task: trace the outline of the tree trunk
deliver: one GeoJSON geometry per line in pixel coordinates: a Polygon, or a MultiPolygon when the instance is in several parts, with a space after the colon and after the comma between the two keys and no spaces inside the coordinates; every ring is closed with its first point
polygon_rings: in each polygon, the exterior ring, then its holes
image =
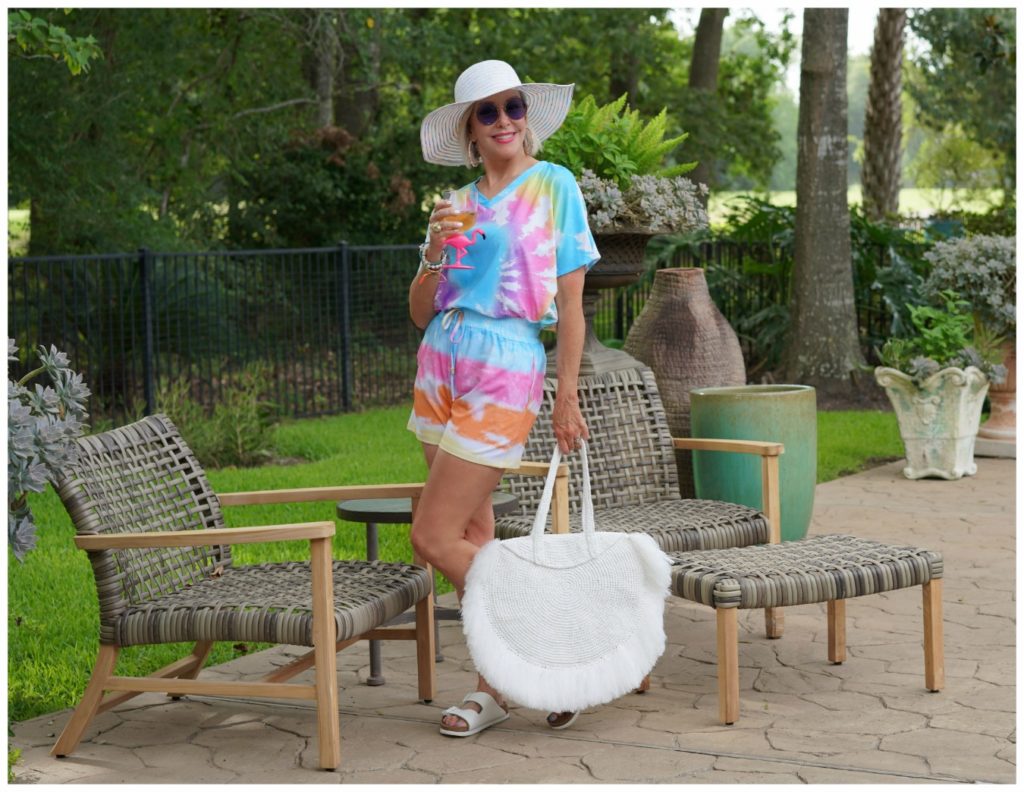
{"type": "Polygon", "coordinates": [[[340,49],[337,30],[333,20],[336,11],[325,9],[310,11],[314,28],[313,47],[315,78],[315,87],[317,99],[317,113],[316,126],[320,128],[334,124],[335,117],[334,108],[334,88],[335,76],[338,70],[340,49]]]}
{"type": "MultiPolygon", "coordinates": [[[[694,45],[689,74],[688,85],[691,91],[702,91],[713,95],[717,89],[717,78],[724,22],[729,9],[702,8],[695,36],[694,45]]],[[[708,155],[687,175],[691,181],[711,186],[714,162],[712,156],[708,155]]],[[[708,197],[706,193],[702,198],[706,208],[708,197]]]]}
{"type": "Polygon", "coordinates": [[[878,13],[870,64],[870,78],[864,124],[864,162],[862,172],[863,206],[868,219],[876,222],[888,215],[898,214],[901,167],[900,163],[902,134],[901,71],[906,15],[905,9],[881,8],[878,13]]]}
{"type": "Polygon", "coordinates": [[[790,304],[791,317],[782,357],[781,372],[787,382],[808,384],[831,393],[849,392],[854,373],[865,363],[859,348],[852,271],[849,212],[847,202],[847,105],[846,80],[848,11],[844,9],[804,9],[798,129],[797,194],[793,288],[790,304]]]}
{"type": "MultiPolygon", "coordinates": [[[[610,95],[609,100],[617,100],[622,94],[627,94],[627,104],[631,107],[636,107],[640,70],[640,63],[636,49],[628,47],[620,47],[613,50],[610,68],[609,91],[610,95]]],[[[637,21],[630,15],[623,15],[623,24],[629,32],[628,38],[635,38],[639,33],[637,21]]]]}

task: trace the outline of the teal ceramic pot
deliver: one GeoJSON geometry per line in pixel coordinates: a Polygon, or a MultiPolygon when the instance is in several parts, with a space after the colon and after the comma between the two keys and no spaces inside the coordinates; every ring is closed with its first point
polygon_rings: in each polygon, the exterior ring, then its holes
{"type": "MultiPolygon", "coordinates": [[[[703,388],[690,391],[691,437],[782,442],[785,448],[780,460],[781,537],[784,542],[805,538],[810,523],[816,483],[817,451],[816,391],[811,386],[782,384],[703,388]]],[[[739,503],[760,509],[762,505],[761,482],[761,457],[749,454],[701,451],[694,453],[694,479],[697,498],[739,503]]]]}

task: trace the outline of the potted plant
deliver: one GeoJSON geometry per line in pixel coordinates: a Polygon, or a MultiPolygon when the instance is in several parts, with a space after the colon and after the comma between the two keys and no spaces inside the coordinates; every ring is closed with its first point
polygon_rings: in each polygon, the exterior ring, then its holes
{"type": "Polygon", "coordinates": [[[590,221],[602,259],[587,276],[604,279],[603,287],[629,284],[643,271],[643,259],[647,241],[656,234],[680,233],[706,227],[709,222],[702,198],[707,192],[707,185],[697,185],[681,176],[696,166],[695,162],[665,166],[666,157],[687,138],[687,133],[666,140],[667,114],[665,109],[645,123],[636,110],[629,110],[625,95],[601,107],[590,94],[573,106],[559,130],[544,143],[544,159],[566,166],[576,177],[587,205],[590,221]]]}
{"type": "Polygon", "coordinates": [[[933,268],[921,287],[926,297],[933,299],[942,291],[952,289],[970,304],[976,328],[983,333],[994,336],[999,345],[1007,375],[1003,383],[993,382],[989,394],[991,413],[989,420],[981,426],[978,435],[980,439],[1002,441],[1012,451],[1015,445],[1015,320],[1016,257],[1015,238],[1006,236],[977,235],[938,243],[925,256],[933,268]]]}
{"type": "Polygon", "coordinates": [[[590,223],[601,259],[586,275],[583,298],[587,328],[580,370],[582,376],[638,366],[638,361],[623,351],[604,346],[594,333],[593,322],[600,290],[630,284],[638,280],[645,267],[644,255],[648,241],[656,234],[680,233],[706,227],[709,220],[702,199],[708,189],[681,176],[696,166],[696,162],[665,166],[666,157],[686,139],[686,133],[666,140],[667,114],[665,109],[649,121],[640,120],[639,111],[627,109],[625,96],[600,107],[592,96],[587,96],[573,106],[559,130],[544,143],[544,158],[568,168],[576,177],[588,209],[590,223]]]}
{"type": "Polygon", "coordinates": [[[983,403],[991,381],[1001,381],[1005,376],[1005,367],[998,362],[1000,354],[992,336],[975,327],[970,303],[951,290],[940,292],[941,306],[909,306],[914,333],[908,338],[889,338],[879,354],[882,365],[875,369],[875,379],[886,391],[896,413],[907,461],[903,473],[908,478],[934,477],[956,479],[976,473],[974,449],[983,403]]]}

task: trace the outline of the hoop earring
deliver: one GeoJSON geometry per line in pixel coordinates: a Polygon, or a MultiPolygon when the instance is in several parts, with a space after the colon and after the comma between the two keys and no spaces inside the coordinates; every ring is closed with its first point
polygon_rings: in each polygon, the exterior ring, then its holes
{"type": "Polygon", "coordinates": [[[475,167],[479,165],[481,160],[478,147],[475,142],[471,141],[467,147],[467,159],[471,167],[475,167]]]}
{"type": "Polygon", "coordinates": [[[523,139],[524,141],[524,149],[525,153],[531,156],[536,152],[536,143],[533,131],[530,127],[527,127],[525,131],[523,139]]]}

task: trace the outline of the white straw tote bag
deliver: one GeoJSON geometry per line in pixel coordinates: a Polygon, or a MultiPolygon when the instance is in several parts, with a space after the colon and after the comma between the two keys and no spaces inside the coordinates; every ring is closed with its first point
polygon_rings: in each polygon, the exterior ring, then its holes
{"type": "Polygon", "coordinates": [[[529,708],[553,711],[576,711],[612,700],[638,687],[665,649],[663,613],[670,582],[670,562],[652,538],[641,533],[596,532],[585,442],[580,450],[583,467],[582,533],[546,534],[544,530],[561,453],[556,446],[530,537],[491,541],[478,552],[468,570],[462,606],[463,622],[468,648],[478,671],[502,694],[529,708]]]}

